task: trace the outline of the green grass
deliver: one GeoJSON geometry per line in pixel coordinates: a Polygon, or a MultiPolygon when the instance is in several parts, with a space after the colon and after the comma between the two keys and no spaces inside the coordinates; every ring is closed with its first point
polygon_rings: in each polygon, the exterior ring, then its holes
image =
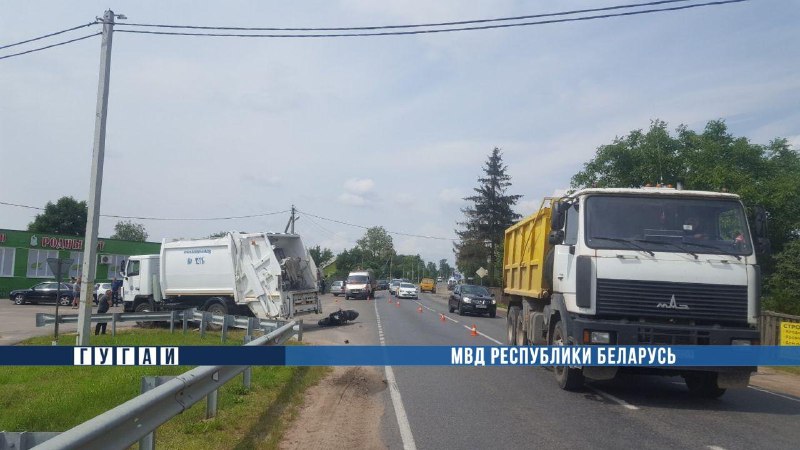
{"type": "Polygon", "coordinates": [[[800,366],[772,366],[771,368],[781,372],[783,372],[796,375],[800,375],[800,366]]]}
{"type": "MultiPolygon", "coordinates": [[[[187,366],[165,367],[132,366],[124,367],[37,367],[5,367],[0,374],[0,430],[15,431],[63,431],[94,417],[138,395],[141,377],[148,375],[178,375],[192,368],[187,366]]],[[[249,391],[242,386],[239,376],[221,388],[218,399],[218,416],[205,421],[205,401],[201,401],[187,411],[169,421],[158,429],[156,439],[158,448],[241,448],[275,448],[287,423],[302,400],[305,389],[314,384],[328,372],[328,368],[286,367],[254,367],[252,373],[252,387],[249,391]]],[[[207,333],[205,339],[201,339],[197,331],[183,335],[179,330],[172,334],[167,330],[136,330],[118,333],[114,339],[109,335],[93,337],[92,345],[220,345],[219,333],[207,333]]],[[[229,332],[227,345],[242,345],[243,332],[229,332]]],[[[36,337],[20,345],[49,345],[51,337],[36,337]]],[[[64,336],[61,343],[74,342],[73,336],[64,336]]]]}

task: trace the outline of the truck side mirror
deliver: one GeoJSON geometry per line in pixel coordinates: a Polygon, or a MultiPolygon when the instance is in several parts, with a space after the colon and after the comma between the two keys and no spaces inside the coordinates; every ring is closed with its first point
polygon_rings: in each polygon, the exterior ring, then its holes
{"type": "Polygon", "coordinates": [[[551,230],[559,230],[563,228],[564,222],[564,216],[566,209],[564,206],[566,204],[559,202],[553,204],[551,215],[551,230]]]}
{"type": "Polygon", "coordinates": [[[564,239],[564,231],[560,229],[552,229],[548,237],[548,242],[552,245],[558,245],[562,243],[564,239]]]}

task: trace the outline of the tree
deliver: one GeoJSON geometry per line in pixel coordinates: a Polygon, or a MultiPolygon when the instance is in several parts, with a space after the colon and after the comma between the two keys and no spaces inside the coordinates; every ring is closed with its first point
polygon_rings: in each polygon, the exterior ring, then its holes
{"type": "Polygon", "coordinates": [[[796,239],[784,246],[784,250],[775,257],[775,270],[768,282],[767,288],[769,293],[764,300],[764,309],[790,314],[800,315],[800,239],[796,239]]]}
{"type": "Polygon", "coordinates": [[[463,273],[473,273],[482,265],[489,264],[489,284],[496,284],[498,280],[496,267],[498,262],[502,260],[502,248],[505,230],[521,217],[512,209],[521,196],[505,193],[511,185],[510,177],[506,172],[507,168],[502,161],[502,154],[499,148],[494,148],[483,169],[485,176],[478,178],[479,185],[474,190],[476,194],[465,199],[473,204],[461,210],[466,220],[457,224],[464,228],[456,231],[460,241],[454,244],[454,251],[456,255],[456,264],[463,273]]]}
{"type": "Polygon", "coordinates": [[[356,243],[356,248],[361,250],[363,259],[362,264],[365,269],[372,269],[377,273],[382,273],[386,270],[388,262],[395,253],[392,238],[384,228],[379,226],[368,228],[364,235],[356,243]]]}
{"type": "Polygon", "coordinates": [[[211,233],[208,237],[207,235],[207,239],[214,239],[223,237],[227,235],[229,233],[225,231],[219,231],[217,232],[211,233]]]}
{"type": "Polygon", "coordinates": [[[452,269],[446,259],[441,259],[439,262],[438,272],[439,276],[441,276],[445,278],[450,277],[452,274],[452,269]]]}
{"type": "Polygon", "coordinates": [[[60,234],[76,236],[85,236],[87,217],[87,207],[85,201],[78,202],[73,197],[62,197],[55,204],[49,202],[45,205],[44,212],[36,216],[33,222],[28,225],[28,231],[34,232],[60,234]]]}
{"type": "Polygon", "coordinates": [[[145,229],[144,225],[127,221],[118,221],[114,228],[115,232],[111,237],[111,239],[116,239],[132,241],[144,242],[148,239],[148,234],[145,229]]]}
{"type": "Polygon", "coordinates": [[[309,248],[309,252],[313,260],[314,260],[318,267],[322,264],[330,260],[334,256],[332,251],[327,248],[321,248],[318,244],[317,246],[309,248]]]}

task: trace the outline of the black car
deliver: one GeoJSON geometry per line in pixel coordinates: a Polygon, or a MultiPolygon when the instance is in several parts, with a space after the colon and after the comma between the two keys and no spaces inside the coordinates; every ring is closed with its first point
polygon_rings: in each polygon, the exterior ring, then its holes
{"type": "Polygon", "coordinates": [[[11,291],[9,297],[15,304],[20,305],[27,303],[55,303],[58,299],[59,304],[63,306],[69,306],[73,300],[73,294],[72,285],[65,283],[61,283],[60,296],[57,298],[58,290],[58,282],[42,282],[28,289],[15,290],[11,291]]]}
{"type": "Polygon", "coordinates": [[[378,280],[376,289],[379,290],[388,290],[389,288],[389,281],[387,280],[378,280]]]}
{"type": "Polygon", "coordinates": [[[486,288],[482,286],[470,285],[456,285],[449,299],[449,312],[451,313],[457,310],[459,315],[463,315],[467,312],[483,314],[487,314],[493,318],[496,316],[496,301],[486,288]]]}

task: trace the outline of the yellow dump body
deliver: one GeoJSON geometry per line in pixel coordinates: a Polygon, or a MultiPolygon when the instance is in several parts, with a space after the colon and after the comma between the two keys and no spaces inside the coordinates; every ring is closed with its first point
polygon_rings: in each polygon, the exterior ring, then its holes
{"type": "Polygon", "coordinates": [[[548,238],[551,227],[551,211],[550,202],[546,198],[547,206],[543,203],[538,211],[510,227],[505,232],[504,247],[504,268],[503,275],[505,295],[516,295],[542,299],[547,297],[551,291],[551,287],[545,279],[543,269],[545,258],[550,248],[548,238]]]}

